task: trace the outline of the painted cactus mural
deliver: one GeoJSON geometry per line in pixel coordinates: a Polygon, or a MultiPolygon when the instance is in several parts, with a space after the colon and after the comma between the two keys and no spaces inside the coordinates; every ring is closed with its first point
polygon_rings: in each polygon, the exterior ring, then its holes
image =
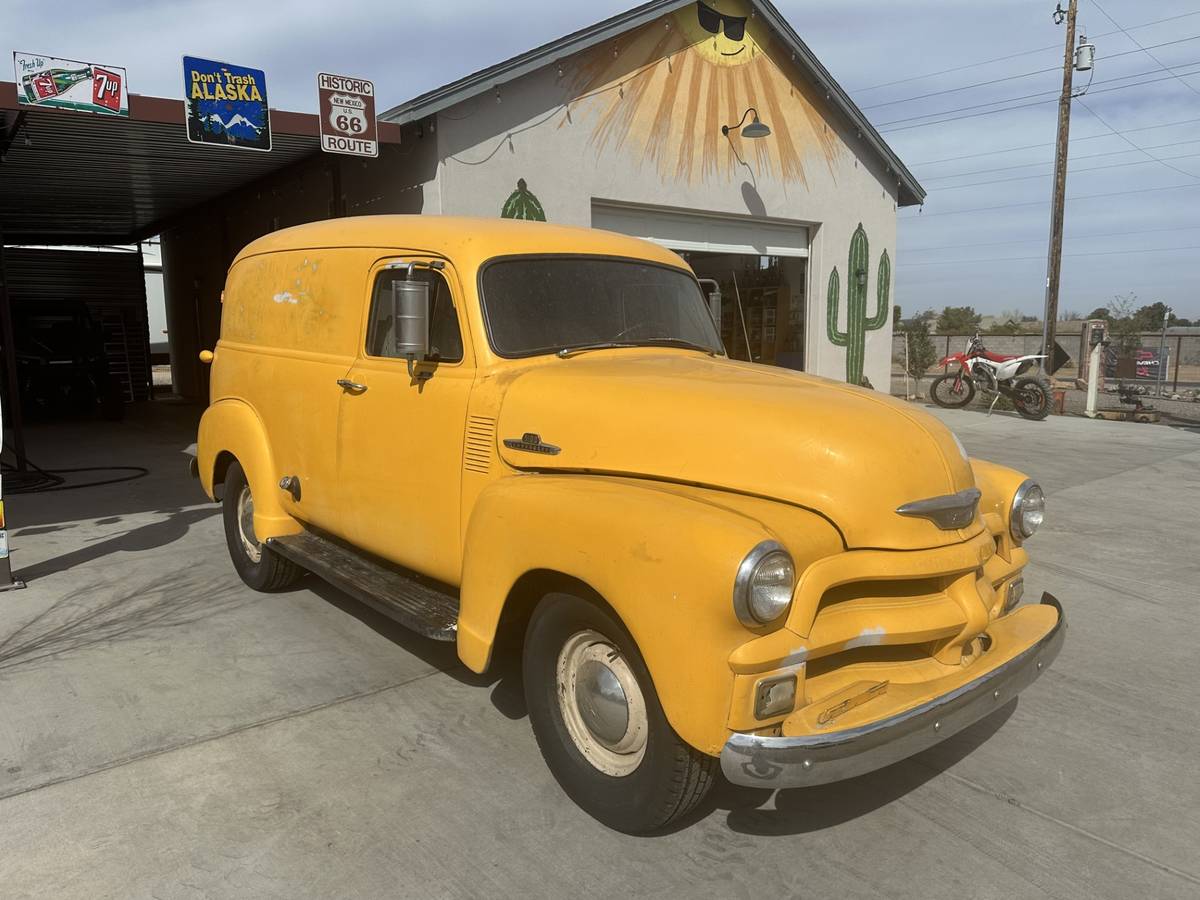
{"type": "Polygon", "coordinates": [[[526,181],[522,178],[517,181],[517,188],[509,197],[502,208],[501,217],[506,218],[539,221],[546,221],[545,212],[539,200],[532,192],[528,190],[526,181]]]}
{"type": "Polygon", "coordinates": [[[857,386],[863,383],[863,368],[865,352],[866,331],[881,329],[886,323],[891,311],[889,302],[890,286],[890,259],[885,249],[878,264],[876,310],[872,317],[867,317],[867,285],[869,270],[869,248],[867,236],[861,222],[851,239],[848,262],[847,310],[845,331],[838,331],[840,292],[840,278],[836,266],[830,274],[827,301],[827,330],[829,339],[834,345],[847,348],[846,359],[846,381],[857,386]]]}

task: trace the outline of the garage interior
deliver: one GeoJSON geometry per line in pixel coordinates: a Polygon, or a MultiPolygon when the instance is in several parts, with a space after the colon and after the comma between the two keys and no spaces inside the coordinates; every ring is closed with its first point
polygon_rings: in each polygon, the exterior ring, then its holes
{"type": "Polygon", "coordinates": [[[163,280],[173,396],[200,407],[207,399],[207,371],[196,355],[217,342],[223,275],[238,250],[254,238],[282,227],[325,218],[364,213],[419,211],[419,189],[380,197],[373,187],[399,166],[411,171],[399,126],[379,123],[380,155],[373,159],[331,156],[320,151],[317,116],[272,109],[273,149],[263,152],[188,143],[182,101],[131,94],[128,118],[19,106],[14,82],[0,82],[0,352],[3,356],[5,453],[16,469],[26,470],[25,427],[30,422],[69,419],[86,421],[119,418],[128,407],[152,400],[151,345],[162,337],[149,335],[143,259],[138,244],[161,235],[163,280]]]}

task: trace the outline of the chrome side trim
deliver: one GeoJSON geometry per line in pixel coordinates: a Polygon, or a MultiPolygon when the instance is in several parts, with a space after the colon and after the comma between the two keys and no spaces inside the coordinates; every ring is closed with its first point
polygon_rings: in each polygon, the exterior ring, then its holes
{"type": "Polygon", "coordinates": [[[956,493],[910,502],[899,507],[894,511],[901,516],[929,519],[942,530],[953,530],[968,526],[974,520],[981,493],[980,489],[972,487],[956,493]]]}
{"type": "Polygon", "coordinates": [[[503,441],[504,445],[510,449],[548,455],[558,455],[561,451],[561,447],[543,442],[538,434],[526,431],[521,438],[508,438],[503,441]]]}
{"type": "Polygon", "coordinates": [[[721,767],[727,779],[738,785],[776,789],[819,785],[854,777],[892,764],[941,742],[1004,705],[1040,676],[1058,655],[1065,637],[1066,619],[1059,601],[1047,592],[1043,594],[1041,602],[1058,610],[1058,622],[1039,642],[999,667],[927,703],[882,720],[846,730],[809,736],[776,737],[737,732],[730,737],[721,753],[721,767]]]}

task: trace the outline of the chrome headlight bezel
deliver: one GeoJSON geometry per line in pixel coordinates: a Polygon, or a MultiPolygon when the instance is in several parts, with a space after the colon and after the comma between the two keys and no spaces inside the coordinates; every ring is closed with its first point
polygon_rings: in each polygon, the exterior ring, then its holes
{"type": "Polygon", "coordinates": [[[736,575],[733,593],[733,608],[738,619],[745,627],[756,629],[777,622],[785,616],[790,608],[796,577],[795,564],[787,550],[775,540],[765,540],[756,545],[741,562],[736,575]],[[786,601],[779,605],[774,614],[764,618],[765,613],[756,609],[753,594],[757,574],[765,563],[771,562],[782,556],[790,570],[790,581],[786,589],[786,601]]]}
{"type": "Polygon", "coordinates": [[[1040,518],[1031,528],[1027,528],[1026,517],[1026,503],[1035,506],[1044,518],[1045,500],[1044,493],[1040,485],[1032,479],[1027,479],[1018,488],[1014,495],[1009,512],[1009,522],[1010,534],[1019,545],[1034,535],[1044,520],[1040,518]]]}

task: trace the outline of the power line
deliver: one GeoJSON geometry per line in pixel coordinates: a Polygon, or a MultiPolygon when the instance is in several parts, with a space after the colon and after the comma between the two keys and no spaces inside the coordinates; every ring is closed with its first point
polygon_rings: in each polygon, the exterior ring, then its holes
{"type": "Polygon", "coordinates": [[[913,101],[995,84],[1030,77],[1048,72],[1059,71],[1059,67],[1050,67],[1016,75],[1008,76],[937,91],[896,100],[858,107],[864,111],[913,101]]]}
{"type": "MultiPolygon", "coordinates": [[[[1045,261],[1044,256],[991,258],[960,260],[923,261],[909,262],[903,259],[897,261],[897,266],[907,266],[960,265],[990,263],[1022,261],[1045,261]]],[[[1063,258],[1071,258],[1182,251],[1200,250],[1200,244],[1189,246],[1118,250],[1106,251],[1094,251],[1078,253],[1063,254],[1063,258]]]]}
{"type": "MultiPolygon", "coordinates": [[[[1171,72],[1171,68],[1165,65],[1144,46],[1131,35],[1102,8],[1096,0],[1092,0],[1092,5],[1107,19],[1127,38],[1134,43],[1137,48],[1157,64],[1163,70],[1171,72]]],[[[1179,75],[1175,75],[1178,81],[1194,93],[1200,95],[1200,90],[1190,84],[1179,75]]]]}
{"type": "MultiPolygon", "coordinates": [[[[1055,89],[948,110],[877,123],[877,130],[888,133],[954,121],[1016,110],[1051,102],[1058,102],[1060,91],[1055,89]],[[1053,93],[1053,96],[1027,103],[959,116],[952,116],[948,114],[1042,96],[1053,93]],[[896,128],[888,128],[888,126],[934,117],[935,116],[947,116],[935,121],[917,123],[896,128]]],[[[1091,95],[1107,93],[1155,83],[1176,77],[1174,72],[1158,78],[1149,78],[1143,81],[1092,91],[1091,95]]],[[[1103,80],[1099,84],[1152,74],[1150,71],[1135,75],[1123,76],[1103,80]]],[[[1200,74],[1200,70],[1183,74],[1187,75],[1200,74]]],[[[1196,65],[1195,61],[1186,65],[1196,65]]]]}
{"type": "MultiPolygon", "coordinates": [[[[1045,236],[1031,239],[989,242],[979,242],[963,244],[951,244],[933,247],[899,248],[898,255],[905,256],[911,253],[922,252],[936,252],[948,249],[961,249],[1000,246],[1010,246],[1015,244],[1038,243],[1045,243],[1045,236]]],[[[1066,236],[1063,240],[1083,240],[1113,237],[1121,237],[1200,229],[1200,225],[1195,226],[1176,226],[1159,228],[1121,231],[1066,236]]]]}
{"type": "MultiPolygon", "coordinates": [[[[1035,49],[1023,51],[995,58],[979,61],[934,72],[905,78],[861,88],[852,89],[851,93],[859,93],[933,77],[944,74],[976,68],[993,63],[1006,61],[1028,55],[1059,49],[1058,44],[1035,49]]],[[[1196,15],[1200,15],[1200,11],[1180,14],[1131,26],[1129,30],[1134,30],[1184,18],[1196,15]]],[[[1093,38],[1106,37],[1120,32],[1115,31],[1093,35],[1093,38]]]]}
{"type": "MultiPolygon", "coordinates": [[[[968,154],[910,164],[913,167],[931,165],[1020,151],[1031,149],[1040,149],[1056,146],[1051,142],[968,154]]],[[[1114,132],[1120,135],[1190,124],[1200,123],[1200,118],[1193,118],[1184,120],[1145,126],[1114,132]]],[[[1070,139],[1072,144],[1111,137],[1110,133],[1070,139]]]]}
{"type": "MultiPolygon", "coordinates": [[[[1017,75],[1007,76],[913,96],[860,107],[864,111],[963,91],[1013,80],[1017,80],[1041,74],[1060,71],[1060,67],[1056,66],[1017,75]]],[[[1107,81],[1119,80],[1125,78],[1138,77],[1142,74],[1150,74],[1162,70],[1170,70],[1150,54],[1146,52],[1158,65],[1156,69],[1134,75],[1122,76],[1107,81]]],[[[1143,49],[1113,53],[1098,57],[1098,61],[1106,61],[1130,54],[1145,52],[1143,49]]],[[[1199,35],[1194,37],[1178,39],[1158,44],[1150,45],[1150,49],[1182,43],[1200,39],[1199,35]]],[[[1177,68],[1195,63],[1185,63],[1173,67],[1177,68]]]]}
{"type": "Polygon", "coordinates": [[[1165,167],[1171,170],[1190,178],[1197,179],[1195,175],[1171,165],[1153,156],[1121,134],[1109,123],[1080,98],[1076,98],[1079,105],[1095,118],[1113,134],[1133,148],[1137,150],[1150,159],[1158,162],[1165,167]]]}
{"type": "MultiPolygon", "coordinates": [[[[1146,160],[1135,160],[1131,162],[1116,162],[1106,166],[1094,166],[1084,169],[1070,169],[1070,174],[1081,175],[1090,172],[1101,172],[1105,169],[1121,169],[1131,166],[1149,166],[1153,162],[1159,162],[1165,165],[1167,160],[1192,160],[1200,154],[1182,154],[1178,156],[1152,156],[1146,160]]],[[[1048,172],[1038,175],[1019,175],[1014,178],[996,178],[985,181],[969,181],[964,185],[948,185],[936,189],[942,191],[955,191],[962,187],[982,187],[986,185],[1004,185],[1011,181],[1028,181],[1039,178],[1054,178],[1054,173],[1048,172]]],[[[1178,169],[1173,166],[1167,166],[1177,172],[1192,178],[1200,178],[1200,176],[1178,169]]],[[[1123,154],[1127,154],[1133,150],[1122,150],[1123,154]]],[[[1041,167],[1046,163],[1036,163],[1041,167]]]]}
{"type": "MultiPolygon", "coordinates": [[[[1010,171],[1037,166],[1053,165],[1053,160],[1043,160],[1035,162],[1004,167],[996,167],[988,169],[967,171],[948,175],[925,177],[920,178],[923,184],[931,182],[976,175],[1010,171]]],[[[1102,153],[1072,156],[1070,161],[1099,158],[1132,153],[1135,149],[1125,149],[1117,151],[1109,151],[1102,153]]],[[[1200,137],[1187,140],[1138,148],[1145,151],[1162,149],[1196,143],[1200,143],[1200,137]]],[[[1053,143],[1044,145],[1035,145],[1035,147],[1053,146],[1053,143]]],[[[1110,137],[1109,133],[1097,137],[1110,137]]],[[[1016,148],[1020,149],[1033,149],[1031,148],[1016,148]]]]}
{"type": "MultiPolygon", "coordinates": [[[[1013,208],[1045,205],[1045,201],[1030,201],[1021,203],[1005,204],[980,208],[974,208],[905,216],[899,217],[899,221],[920,221],[933,217],[1013,208]]],[[[1164,186],[1076,196],[1066,198],[1066,202],[1117,196],[1122,196],[1170,190],[1183,190],[1200,187],[1200,180],[1189,184],[1164,186]]]]}

